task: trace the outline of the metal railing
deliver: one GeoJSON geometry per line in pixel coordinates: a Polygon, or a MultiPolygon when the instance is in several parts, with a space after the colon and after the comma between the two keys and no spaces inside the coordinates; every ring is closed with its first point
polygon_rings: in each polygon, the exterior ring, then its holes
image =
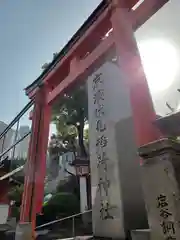
{"type": "Polygon", "coordinates": [[[4,130],[0,135],[0,140],[4,137],[9,130],[17,123],[20,119],[33,105],[33,101],[30,101],[17,115],[4,130]]]}
{"type": "Polygon", "coordinates": [[[49,234],[53,239],[57,237],[58,238],[65,238],[81,236],[92,236],[92,209],[90,210],[88,210],[81,213],[76,214],[66,217],[55,220],[41,225],[36,227],[36,232],[42,232],[46,230],[49,232],[44,234],[49,234]]]}
{"type": "MultiPolygon", "coordinates": [[[[7,171],[15,170],[10,167],[12,167],[11,163],[13,162],[14,164],[13,160],[18,160],[24,158],[25,161],[27,158],[27,156],[24,156],[24,151],[28,151],[28,145],[29,137],[31,133],[31,130],[25,132],[21,134],[20,133],[20,129],[22,126],[21,127],[20,122],[25,116],[29,121],[29,115],[27,116],[25,115],[30,113],[27,112],[30,111],[32,106],[33,106],[33,101],[30,101],[17,115],[10,123],[0,134],[0,145],[1,143],[0,152],[0,165],[4,164],[5,160],[8,160],[9,164],[9,170],[7,171]],[[20,156],[19,156],[17,152],[23,152],[20,156]],[[17,151],[16,150],[17,147],[17,151]]],[[[17,165],[19,169],[19,167],[20,161],[17,165]]]]}
{"type": "Polygon", "coordinates": [[[17,145],[21,142],[31,134],[31,131],[28,132],[28,133],[23,136],[23,137],[18,140],[8,148],[1,153],[0,156],[0,163],[4,160],[1,160],[1,158],[11,150],[12,150],[12,148],[14,153],[14,149],[16,146],[17,145]]]}

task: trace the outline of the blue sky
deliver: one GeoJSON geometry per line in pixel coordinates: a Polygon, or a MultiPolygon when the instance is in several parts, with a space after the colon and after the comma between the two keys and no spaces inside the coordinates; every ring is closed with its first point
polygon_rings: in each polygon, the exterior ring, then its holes
{"type": "Polygon", "coordinates": [[[13,117],[17,114],[28,101],[28,99],[25,95],[23,89],[40,75],[41,71],[41,66],[52,59],[53,52],[57,52],[61,49],[90,14],[99,3],[101,0],[14,0],[16,1],[6,0],[0,2],[0,33],[1,31],[0,43],[0,120],[7,123],[11,121],[13,117]]]}

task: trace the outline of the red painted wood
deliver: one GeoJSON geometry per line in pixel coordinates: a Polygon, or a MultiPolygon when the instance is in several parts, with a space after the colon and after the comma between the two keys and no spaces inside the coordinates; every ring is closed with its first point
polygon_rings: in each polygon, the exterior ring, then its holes
{"type": "MultiPolygon", "coordinates": [[[[80,61],[76,67],[76,70],[72,72],[70,71],[68,77],[67,75],[64,79],[60,79],[58,76],[62,75],[64,65],[60,63],[56,67],[51,73],[52,74],[48,75],[46,81],[52,82],[56,81],[53,79],[58,79],[59,81],[54,89],[49,93],[48,100],[48,104],[51,104],[58,96],[60,94],[65,91],[66,88],[71,86],[77,78],[84,74],[85,76],[85,71],[87,71],[93,64],[97,65],[97,61],[105,51],[108,51],[108,48],[112,46],[111,45],[110,41],[115,40],[113,39],[109,40],[107,38],[103,44],[102,40],[97,47],[81,62],[80,61]]],[[[168,0],[159,0],[161,1],[153,0],[145,0],[145,2],[138,7],[135,11],[129,13],[129,18],[133,22],[131,22],[133,30],[134,31],[138,28],[154,14],[156,13],[158,9],[164,5],[167,1],[168,0]]],[[[94,31],[98,28],[97,24],[99,24],[99,28],[101,29],[102,27],[106,25],[107,19],[110,15],[108,12],[105,12],[102,18],[98,21],[95,24],[96,27],[92,30],[86,33],[86,34],[83,41],[87,40],[88,33],[89,35],[89,39],[93,38],[94,31]]],[[[73,53],[73,49],[68,53],[70,54],[66,56],[62,59],[62,63],[69,57],[70,58],[71,58],[73,53]]],[[[112,28],[112,24],[109,24],[105,32],[107,32],[110,25],[112,28]]],[[[81,43],[80,39],[77,43],[77,47],[81,43]]],[[[111,12],[111,8],[109,8],[110,13],[111,12]]],[[[71,65],[69,62],[69,66],[71,65]]],[[[88,42],[85,43],[88,44],[88,42]]]]}
{"type": "Polygon", "coordinates": [[[31,110],[29,114],[29,120],[32,120],[33,116],[33,110],[31,110]]]}
{"type": "Polygon", "coordinates": [[[135,6],[140,0],[109,0],[109,3],[115,7],[119,5],[121,5],[121,7],[124,7],[128,9],[129,10],[135,6]]]}
{"type": "Polygon", "coordinates": [[[34,178],[33,174],[35,165],[34,163],[36,155],[36,149],[38,128],[38,124],[40,117],[40,109],[39,98],[39,94],[37,94],[36,98],[33,112],[32,125],[32,131],[28,153],[28,159],[26,171],[25,180],[25,187],[22,200],[21,212],[20,216],[20,220],[21,222],[25,222],[30,220],[30,209],[32,204],[31,203],[32,191],[34,184],[34,178]]]}
{"type": "Polygon", "coordinates": [[[9,204],[8,193],[8,192],[10,188],[9,183],[7,180],[3,180],[1,181],[0,182],[0,204],[9,204]]]}
{"type": "MultiPolygon", "coordinates": [[[[30,204],[30,197],[32,193],[32,186],[30,186],[30,180],[31,166],[31,162],[30,157],[32,144],[32,136],[31,136],[29,145],[28,154],[28,159],[26,165],[25,175],[24,186],[24,192],[23,192],[21,208],[20,215],[20,222],[27,222],[29,218],[30,204]]],[[[33,127],[32,128],[33,130],[33,127]]]]}
{"type": "MultiPolygon", "coordinates": [[[[44,78],[43,82],[47,82],[51,86],[56,86],[61,81],[68,75],[69,71],[70,62],[75,58],[80,58],[85,55],[88,51],[91,52],[94,47],[94,43],[97,45],[111,27],[110,22],[110,7],[109,7],[101,14],[94,24],[90,26],[88,30],[85,33],[74,45],[69,51],[61,60],[51,72],[44,78]]],[[[29,96],[30,98],[36,94],[37,89],[35,89],[29,96]]]]}
{"type": "Polygon", "coordinates": [[[104,54],[107,53],[107,52],[113,44],[113,40],[111,34],[110,36],[100,43],[96,49],[83,60],[78,62],[78,65],[76,62],[76,68],[73,69],[75,70],[70,71],[70,73],[63,81],[59,83],[55,89],[48,95],[47,102],[48,104],[52,104],[52,102],[56,100],[56,99],[64,90],[78,79],[81,78],[86,78],[88,73],[88,69],[94,65],[98,65],[98,63],[97,63],[104,54]]]}
{"type": "MultiPolygon", "coordinates": [[[[60,82],[64,82],[64,80],[69,74],[69,69],[72,59],[76,58],[80,58],[86,54],[87,52],[91,52],[100,42],[102,38],[108,31],[112,26],[110,20],[112,5],[109,6],[99,17],[96,21],[86,32],[83,37],[79,39],[69,51],[61,60],[56,66],[43,80],[43,82],[48,82],[49,87],[55,88],[60,82]]],[[[167,0],[145,0],[136,10],[131,12],[130,18],[132,18],[133,28],[134,31],[142,25],[166,3],[169,1],[167,0]]],[[[132,6],[139,1],[131,0],[127,6],[132,6]]],[[[30,98],[35,95],[38,89],[34,89],[29,96],[30,98]]],[[[117,0],[116,6],[119,2],[121,5],[123,1],[117,0]]],[[[125,7],[127,2],[125,1],[125,7]]]]}
{"type": "Polygon", "coordinates": [[[39,128],[40,134],[40,139],[38,153],[38,159],[41,161],[38,161],[36,166],[36,170],[35,183],[36,181],[35,190],[34,209],[35,214],[36,213],[40,213],[41,211],[44,198],[44,182],[46,174],[46,164],[47,152],[48,140],[49,132],[49,128],[51,117],[51,109],[49,105],[44,105],[42,112],[42,116],[40,130],[39,128]]]}
{"type": "Polygon", "coordinates": [[[40,212],[42,207],[42,203],[44,196],[44,183],[46,168],[46,154],[48,141],[49,129],[50,118],[51,116],[50,111],[50,107],[46,103],[46,96],[47,92],[45,88],[41,88],[41,89],[36,96],[32,122],[33,122],[32,131],[31,142],[29,152],[28,162],[27,173],[25,181],[25,189],[23,197],[23,202],[21,210],[21,222],[30,221],[35,222],[36,218],[36,214],[40,212]]]}
{"type": "Polygon", "coordinates": [[[126,83],[130,91],[130,96],[132,109],[133,113],[133,117],[135,128],[135,134],[138,147],[139,146],[146,144],[159,138],[161,135],[158,129],[152,124],[155,120],[156,116],[154,109],[146,78],[143,69],[139,53],[135,39],[132,24],[129,20],[129,14],[126,9],[117,8],[112,15],[111,21],[114,29],[113,34],[116,46],[116,50],[118,57],[119,67],[124,73],[126,77],[126,83]]]}

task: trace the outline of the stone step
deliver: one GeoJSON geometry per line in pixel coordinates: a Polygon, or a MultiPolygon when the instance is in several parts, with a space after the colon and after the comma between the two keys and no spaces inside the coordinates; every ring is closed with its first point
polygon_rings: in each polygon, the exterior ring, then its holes
{"type": "Polygon", "coordinates": [[[150,240],[150,229],[139,229],[135,230],[131,230],[131,236],[132,240],[150,240]]]}

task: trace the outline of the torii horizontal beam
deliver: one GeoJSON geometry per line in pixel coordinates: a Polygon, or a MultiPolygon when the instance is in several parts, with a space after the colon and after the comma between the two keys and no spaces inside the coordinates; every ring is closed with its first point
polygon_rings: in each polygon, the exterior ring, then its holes
{"type": "MultiPolygon", "coordinates": [[[[55,88],[60,82],[64,80],[63,78],[67,77],[72,59],[80,57],[84,55],[88,50],[88,48],[92,42],[99,42],[101,37],[107,33],[111,28],[111,24],[109,19],[110,15],[111,4],[107,5],[107,1],[102,1],[102,2],[78,31],[77,32],[68,43],[57,56],[45,71],[41,75],[37,80],[25,89],[27,94],[31,99],[42,84],[48,83],[55,88]]],[[[154,14],[166,3],[170,0],[144,0],[135,10],[131,10],[131,20],[133,24],[134,32],[142,25],[154,14]]],[[[131,9],[139,0],[126,0],[125,2],[128,9],[131,9]]],[[[112,1],[108,1],[109,3],[112,1]]],[[[90,47],[93,48],[94,46],[90,47]]]]}
{"type": "MultiPolygon", "coordinates": [[[[94,64],[107,52],[110,47],[114,44],[113,39],[110,35],[105,39],[88,55],[81,61],[78,61],[77,48],[80,48],[81,44],[84,45],[88,42],[96,41],[97,31],[99,33],[97,41],[103,36],[99,34],[106,34],[111,27],[109,20],[110,5],[109,6],[91,27],[87,31],[85,35],[79,40],[69,52],[56,67],[44,80],[44,82],[48,82],[51,84],[56,78],[60,80],[58,76],[63,75],[64,69],[63,70],[64,64],[67,60],[72,59],[70,63],[70,69],[68,76],[63,79],[49,94],[48,99],[48,104],[50,104],[68,87],[82,75],[94,64]],[[76,73],[71,69],[71,66],[73,69],[73,64],[72,62],[73,58],[77,58],[76,66],[78,70],[76,73]]],[[[138,8],[131,12],[131,19],[134,32],[142,25],[165,4],[168,0],[159,0],[161,1],[153,0],[145,0],[138,8]]]]}

